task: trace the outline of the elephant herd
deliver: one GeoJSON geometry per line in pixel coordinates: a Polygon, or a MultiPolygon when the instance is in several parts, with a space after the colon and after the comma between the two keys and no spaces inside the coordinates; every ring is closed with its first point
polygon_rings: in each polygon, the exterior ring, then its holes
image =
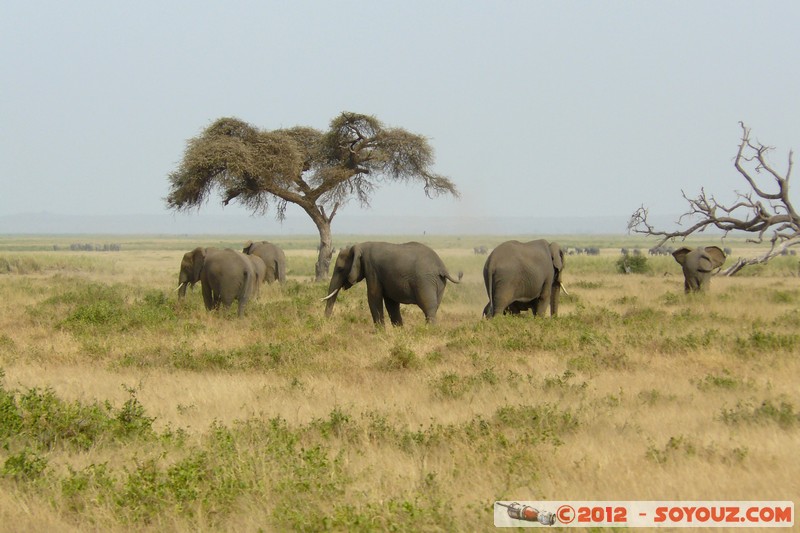
{"type": "Polygon", "coordinates": [[[204,303],[207,310],[215,309],[221,306],[229,308],[236,299],[238,303],[238,315],[242,316],[245,306],[250,299],[258,296],[261,284],[275,281],[286,282],[286,262],[284,252],[278,247],[266,241],[255,243],[248,241],[241,253],[231,249],[205,248],[199,247],[185,254],[182,259],[179,275],[178,297],[184,299],[187,285],[193,287],[199,280],[201,284],[204,303]]]}
{"type": "MultiPolygon", "coordinates": [[[[381,242],[364,242],[341,249],[336,259],[326,298],[325,316],[332,315],[338,293],[366,279],[368,305],[374,324],[383,326],[385,309],[393,326],[403,326],[400,304],[415,304],[422,310],[427,322],[434,323],[448,281],[459,283],[464,273],[459,272],[457,279],[452,277],[438,254],[426,245],[415,242],[396,244],[381,242]]],[[[492,250],[484,264],[483,275],[488,301],[482,315],[488,319],[498,314],[518,314],[530,308],[533,315],[544,316],[549,306],[551,316],[557,315],[560,292],[565,290],[562,284],[565,253],[557,243],[541,239],[523,243],[515,240],[504,242],[492,250]]],[[[260,284],[277,281],[283,283],[286,279],[286,259],[283,251],[272,243],[247,241],[241,253],[237,250],[199,247],[183,255],[179,275],[179,297],[184,299],[187,286],[200,282],[206,309],[229,308],[235,299],[238,303],[238,315],[242,315],[247,302],[258,295],[260,284]]],[[[672,254],[683,270],[686,292],[706,290],[713,270],[722,266],[727,255],[717,247],[712,246],[694,249],[682,248],[672,254]]]]}

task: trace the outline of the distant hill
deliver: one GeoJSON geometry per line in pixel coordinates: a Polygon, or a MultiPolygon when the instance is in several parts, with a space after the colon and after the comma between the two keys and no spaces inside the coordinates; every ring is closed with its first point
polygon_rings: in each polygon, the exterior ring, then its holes
{"type": "MultiPolygon", "coordinates": [[[[237,215],[178,214],[148,215],[64,215],[43,212],[0,216],[0,234],[151,234],[156,235],[221,234],[313,235],[318,231],[307,217],[290,215],[282,224],[270,216],[257,217],[237,215]]],[[[462,235],[577,234],[626,234],[628,216],[543,218],[529,217],[480,217],[386,216],[365,214],[361,215],[340,215],[333,222],[333,232],[344,234],[462,235]]],[[[659,227],[672,228],[677,217],[656,217],[653,222],[659,227]]]]}

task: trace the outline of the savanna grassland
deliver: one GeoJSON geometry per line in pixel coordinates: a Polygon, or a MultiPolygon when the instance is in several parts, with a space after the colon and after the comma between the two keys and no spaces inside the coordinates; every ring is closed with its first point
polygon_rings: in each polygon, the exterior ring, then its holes
{"type": "MultiPolygon", "coordinates": [[[[621,275],[615,265],[621,246],[648,248],[644,241],[620,237],[557,237],[564,246],[599,246],[600,256],[568,256],[563,278],[567,289],[557,318],[499,317],[490,321],[479,318],[486,301],[481,272],[485,256],[473,255],[473,245],[493,246],[506,238],[426,237],[453,273],[464,271],[461,285],[448,284],[436,326],[427,326],[418,308],[402,306],[406,327],[376,331],[371,322],[363,283],[340,295],[332,318],[323,317],[326,284],[312,284],[316,252],[313,238],[275,240],[286,250],[289,280],[284,287],[266,286],[244,316],[204,311],[199,286],[181,303],[174,292],[181,255],[196,245],[241,247],[245,238],[80,237],[81,242],[119,242],[120,252],[67,251],[68,237],[2,238],[0,244],[0,531],[285,531],[289,530],[490,531],[494,500],[800,500],[800,282],[797,257],[782,257],[732,278],[715,278],[708,294],[684,295],[680,267],[670,256],[648,258],[649,273],[621,275]]],[[[734,256],[755,253],[744,242],[726,241],[734,256]]]]}

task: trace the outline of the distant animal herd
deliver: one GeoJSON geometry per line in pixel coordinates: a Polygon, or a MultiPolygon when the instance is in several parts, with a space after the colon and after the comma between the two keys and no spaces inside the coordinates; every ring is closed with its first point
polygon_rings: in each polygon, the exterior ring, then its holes
{"type": "MultiPolygon", "coordinates": [[[[121,244],[117,243],[106,243],[102,244],[92,243],[71,243],[68,248],[71,251],[101,251],[105,252],[110,251],[121,251],[121,244]]],[[[53,248],[54,251],[61,251],[61,246],[54,243],[53,248]]]]}
{"type": "MultiPolygon", "coordinates": [[[[325,315],[331,316],[339,293],[366,279],[369,309],[374,323],[381,326],[385,324],[384,309],[393,325],[402,326],[400,304],[415,304],[422,310],[428,323],[434,323],[447,282],[460,283],[463,273],[453,278],[436,252],[426,245],[416,242],[397,244],[382,242],[363,242],[341,248],[335,261],[327,295],[322,299],[326,304],[325,315]]],[[[566,255],[598,255],[601,249],[594,247],[561,247],[558,243],[540,239],[527,242],[512,240],[503,242],[490,251],[486,246],[478,246],[473,249],[475,255],[488,255],[483,268],[483,275],[488,301],[481,314],[488,319],[498,314],[519,314],[529,309],[533,315],[544,316],[549,308],[551,317],[557,315],[560,293],[566,291],[561,281],[566,255]]],[[[198,247],[184,255],[180,264],[178,292],[181,299],[185,297],[186,289],[200,282],[206,309],[230,308],[234,300],[238,302],[238,315],[242,315],[248,301],[257,296],[262,283],[286,282],[286,259],[283,250],[268,241],[248,241],[241,250],[198,247]]],[[[650,255],[672,255],[683,269],[685,293],[708,289],[710,278],[724,263],[731,250],[709,246],[692,249],[687,247],[676,249],[661,247],[648,249],[650,255]]],[[[621,248],[622,255],[642,255],[641,250],[621,248]]]]}

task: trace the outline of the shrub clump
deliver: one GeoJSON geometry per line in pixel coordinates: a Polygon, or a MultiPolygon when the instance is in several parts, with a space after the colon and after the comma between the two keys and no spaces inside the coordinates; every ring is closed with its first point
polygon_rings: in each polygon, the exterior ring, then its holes
{"type": "MultiPolygon", "coordinates": [[[[130,397],[121,409],[115,409],[108,402],[85,405],[79,402],[68,402],[59,398],[51,388],[32,388],[23,393],[5,389],[0,383],[0,444],[5,450],[17,445],[29,446],[35,451],[49,451],[59,447],[87,450],[102,440],[113,440],[119,437],[146,437],[153,434],[152,427],[153,418],[147,416],[142,405],[135,396],[135,391],[129,389],[130,397]]],[[[4,375],[0,371],[0,380],[4,375]]]]}
{"type": "Polygon", "coordinates": [[[418,368],[421,366],[421,361],[418,355],[409,347],[402,343],[396,343],[390,350],[388,355],[381,365],[384,370],[398,370],[418,368]]]}
{"type": "Polygon", "coordinates": [[[649,272],[651,269],[647,257],[640,255],[633,255],[623,254],[616,262],[616,271],[623,274],[629,274],[634,273],[641,274],[649,272]]]}

